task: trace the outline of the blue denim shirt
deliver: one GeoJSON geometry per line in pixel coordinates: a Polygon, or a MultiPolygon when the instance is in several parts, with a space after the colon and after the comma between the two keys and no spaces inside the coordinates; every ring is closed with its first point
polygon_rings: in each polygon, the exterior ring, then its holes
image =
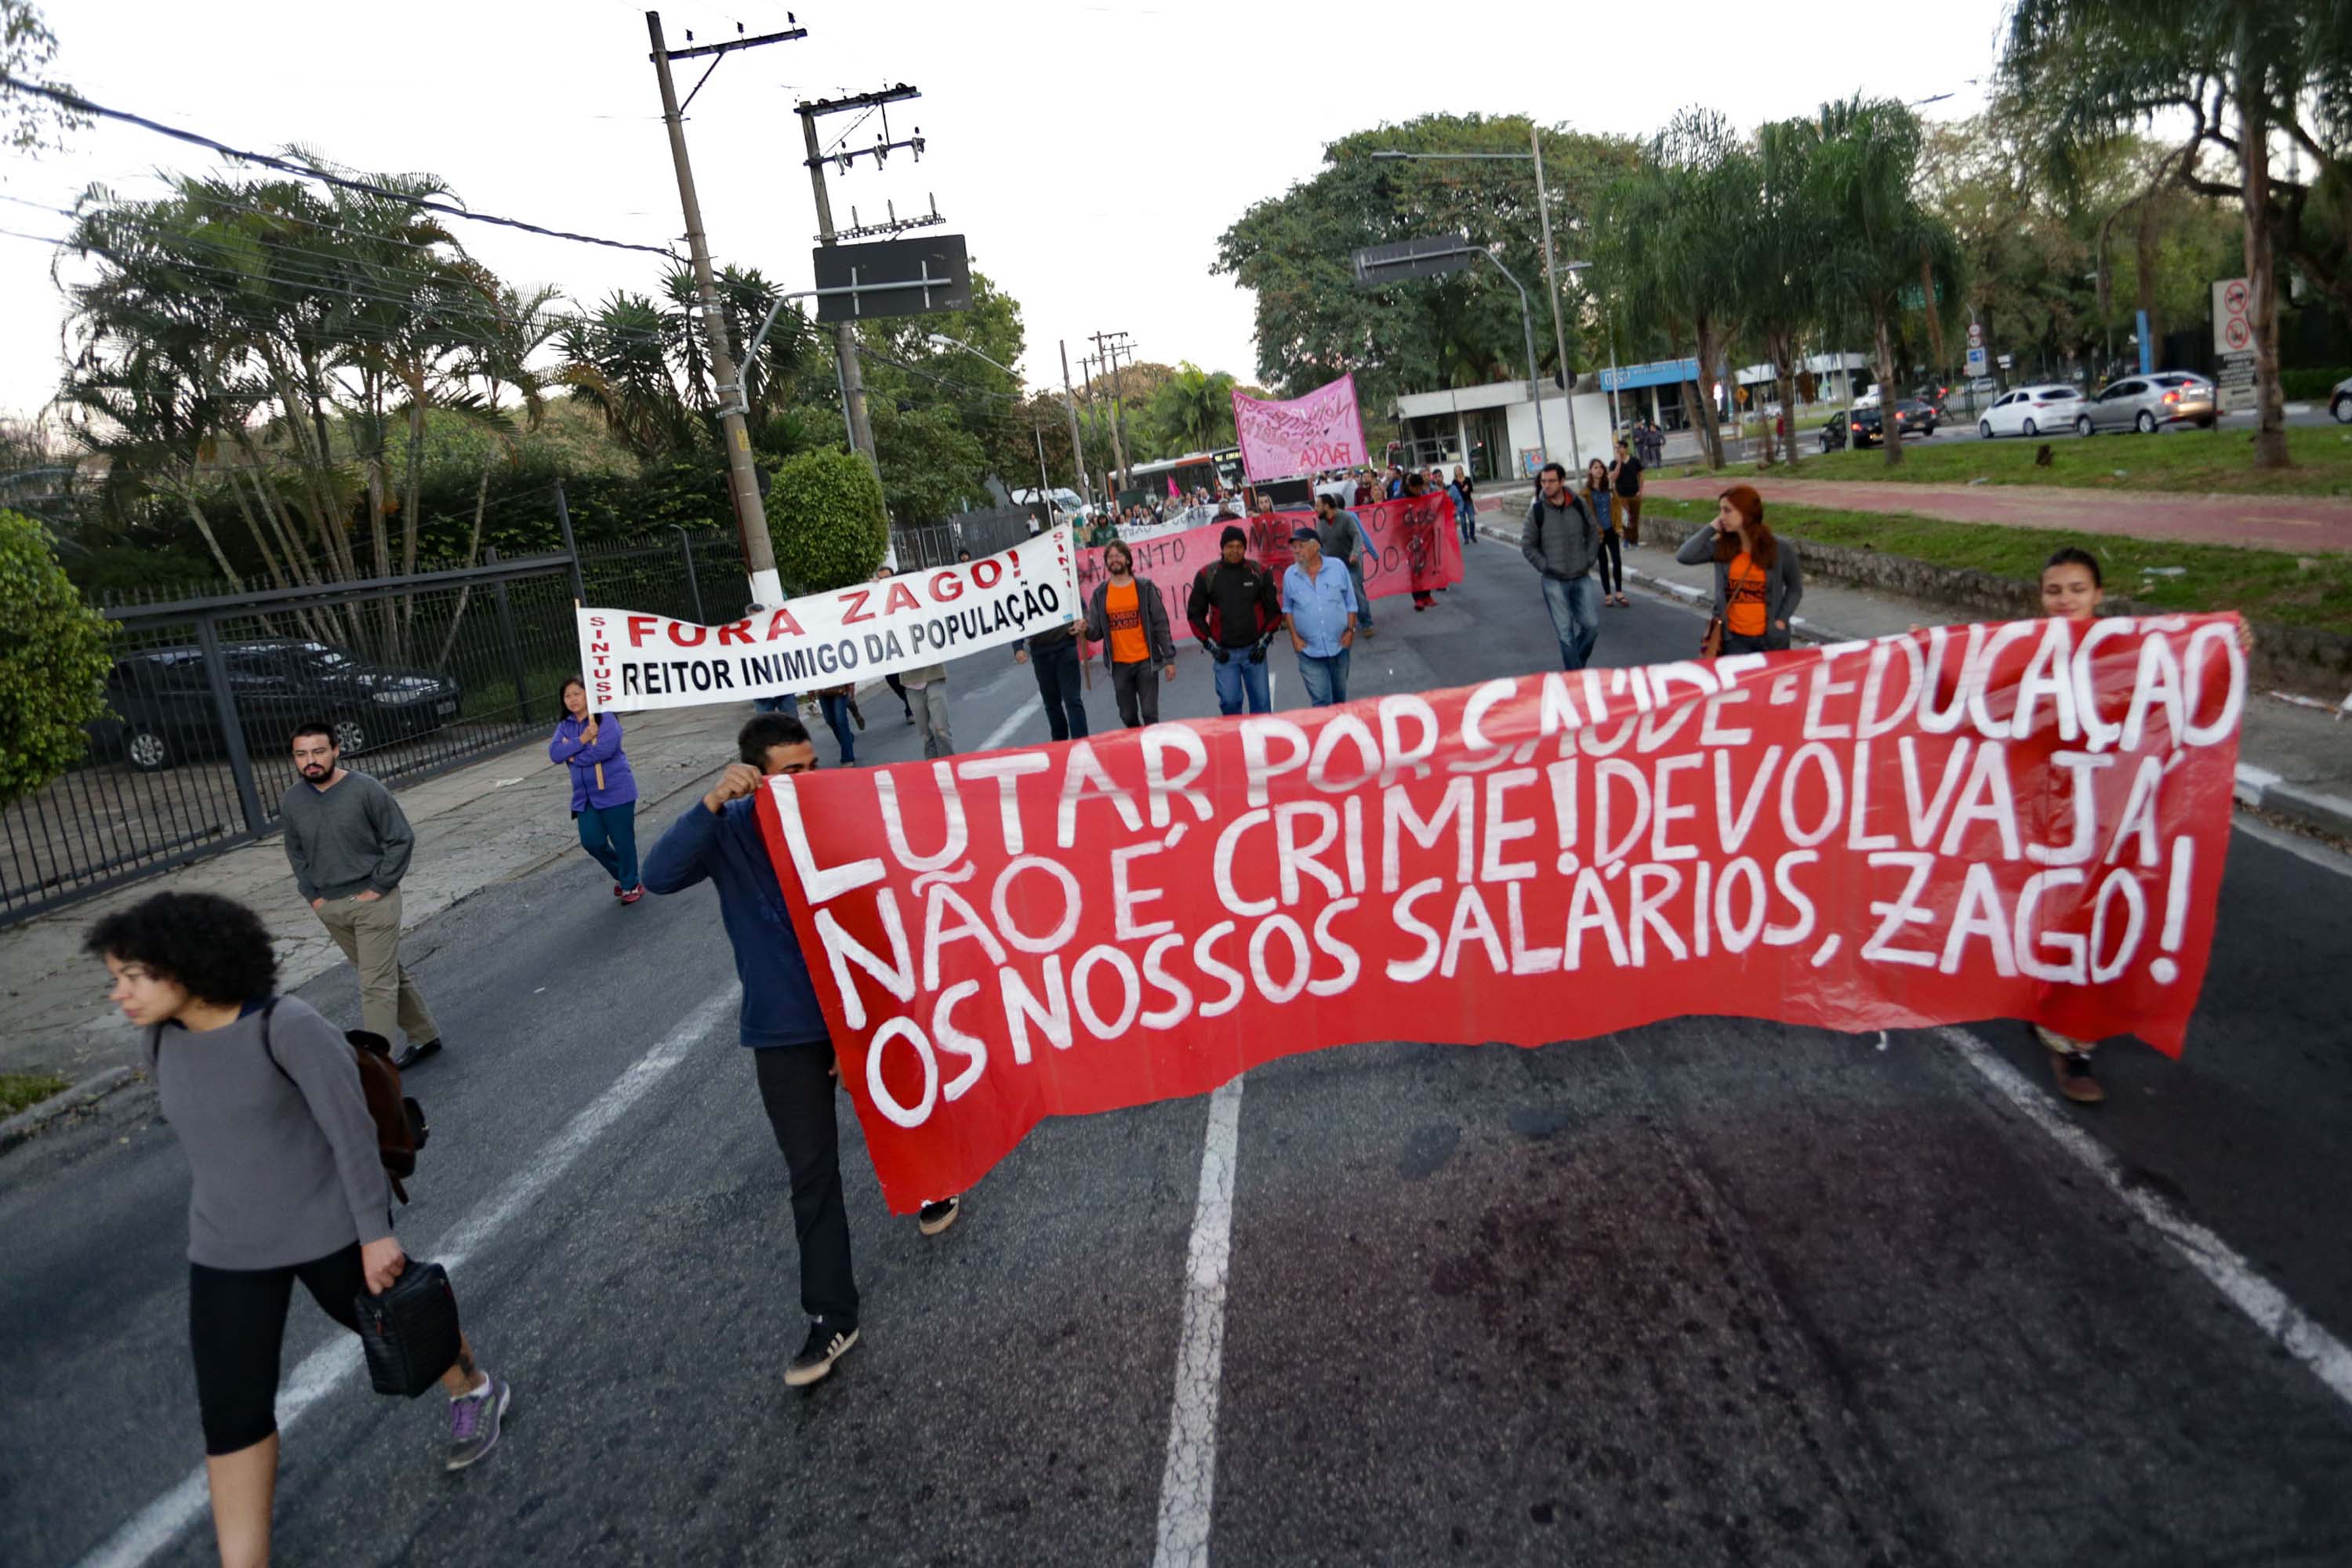
{"type": "Polygon", "coordinates": [[[1349,617],[1358,608],[1348,568],[1327,555],[1320,560],[1319,574],[1313,578],[1297,563],[1286,569],[1283,581],[1282,606],[1305,646],[1304,651],[1310,658],[1331,658],[1342,650],[1340,639],[1349,617]]]}

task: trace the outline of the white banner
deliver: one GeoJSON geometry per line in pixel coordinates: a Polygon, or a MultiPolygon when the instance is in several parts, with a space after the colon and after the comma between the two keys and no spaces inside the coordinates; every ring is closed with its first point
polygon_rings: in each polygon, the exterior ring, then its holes
{"type": "Polygon", "coordinates": [[[985,558],[793,599],[741,620],[716,627],[617,608],[582,608],[577,613],[582,668],[591,710],[628,711],[726,702],[812,691],[930,665],[1073,622],[1078,611],[1072,531],[1066,525],[985,558]]]}

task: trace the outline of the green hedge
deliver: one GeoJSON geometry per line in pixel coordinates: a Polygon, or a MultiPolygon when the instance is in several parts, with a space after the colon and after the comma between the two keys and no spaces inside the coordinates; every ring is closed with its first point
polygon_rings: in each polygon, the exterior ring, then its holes
{"type": "Polygon", "coordinates": [[[2312,402],[2326,400],[2336,383],[2352,376],[2352,366],[2326,367],[2283,371],[2281,376],[2284,396],[2287,401],[2312,402]]]}
{"type": "Polygon", "coordinates": [[[868,580],[884,561],[889,539],[882,485],[863,456],[834,449],[820,449],[788,458],[777,465],[765,504],[780,575],[794,593],[821,592],[868,580]]]}
{"type": "Polygon", "coordinates": [[[110,665],[108,622],[88,606],[58,562],[47,532],[39,521],[0,509],[0,623],[8,632],[0,641],[0,803],[31,793],[82,757],[87,743],[83,725],[104,713],[103,688],[110,665]]]}

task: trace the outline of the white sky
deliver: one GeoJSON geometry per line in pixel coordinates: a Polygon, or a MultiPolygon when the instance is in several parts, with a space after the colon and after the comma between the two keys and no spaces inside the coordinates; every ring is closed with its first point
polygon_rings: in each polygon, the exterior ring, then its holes
{"type": "MultiPolygon", "coordinates": [[[[789,0],[810,38],[728,56],[688,111],[688,142],[715,256],[806,289],[814,222],[794,101],[908,81],[925,96],[890,110],[894,138],[921,126],[927,155],[831,177],[836,221],[923,210],[931,195],[978,264],[1023,303],[1031,382],[1059,380],[1055,342],[1101,330],[1131,332],[1140,359],[1194,362],[1255,379],[1251,297],[1210,272],[1218,235],[1251,204],[1313,175],[1326,143],[1349,132],[1431,111],[1525,113],[1596,132],[1647,133],[1683,103],[1706,103],[1744,125],[1801,111],[1858,88],[1910,100],[1953,94],[1924,112],[1957,116],[1978,109],[1993,58],[2002,0],[1958,0],[1913,9],[1847,27],[1805,8],[1706,0],[1624,7],[1494,0],[1459,7],[1362,0],[1328,8],[1290,0],[1165,0],[1154,5],[1060,0],[789,0]]],[[[298,142],[356,169],[432,171],[473,207],[575,231],[660,245],[683,230],[640,5],[626,0],[416,0],[395,9],[300,0],[46,0],[62,77],[93,100],[263,152],[298,142]]],[[[0,153],[0,229],[61,236],[68,220],[19,202],[65,205],[91,180],[130,195],[155,195],[154,171],[207,167],[209,154],[138,129],[103,121],[37,162],[0,153]]],[[[55,390],[61,312],[47,244],[0,237],[0,416],[34,414],[55,390]]],[[[553,282],[583,306],[617,287],[651,291],[660,259],[455,222],[467,247],[513,282],[553,282]]],[[[785,26],[786,0],[675,0],[662,14],[672,48],[785,26]]],[[[681,94],[705,62],[681,64],[681,94]]]]}

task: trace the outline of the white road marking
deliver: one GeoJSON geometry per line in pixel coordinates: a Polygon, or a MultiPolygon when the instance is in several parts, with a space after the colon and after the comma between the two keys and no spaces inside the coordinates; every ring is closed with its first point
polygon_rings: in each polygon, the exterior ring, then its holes
{"type": "Polygon", "coordinates": [[[2178,1213],[2168,1203],[2144,1188],[2126,1184],[2116,1158],[2105,1146],[2071,1121],[1986,1043],[1965,1028],[1945,1027],[1936,1031],[2012,1106],[2096,1177],[2126,1206],[2171,1245],[2203,1277],[2261,1331],[2307,1368],[2347,1405],[2352,1405],[2352,1350],[2315,1321],[2212,1231],[2178,1213]]]}
{"type": "Polygon", "coordinates": [[[1228,1279],[1239,1110],[1243,1080],[1236,1076],[1212,1096],[1187,1264],[1173,1399],[1159,1510],[1154,1568],[1207,1568],[1215,1463],[1215,1429],[1228,1279]]]}
{"type": "MultiPolygon", "coordinates": [[[[597,1141],[699,1044],[736,1004],[737,992],[732,987],[709,999],[575,1117],[494,1200],[477,1209],[439,1239],[429,1257],[455,1272],[509,1222],[538,1200],[584,1151],[597,1141]]],[[[169,1548],[183,1531],[207,1513],[208,1495],[205,1470],[200,1466],[179,1484],[155,1500],[83,1560],[83,1568],[133,1568],[169,1548]]],[[[281,1433],[362,1364],[358,1339],[340,1334],[301,1361],[277,1399],[277,1420],[281,1433]]]]}
{"type": "Polygon", "coordinates": [[[1032,717],[1043,714],[1043,697],[1033,696],[1006,717],[978,747],[981,752],[993,751],[1003,745],[1016,729],[1032,717]]]}

